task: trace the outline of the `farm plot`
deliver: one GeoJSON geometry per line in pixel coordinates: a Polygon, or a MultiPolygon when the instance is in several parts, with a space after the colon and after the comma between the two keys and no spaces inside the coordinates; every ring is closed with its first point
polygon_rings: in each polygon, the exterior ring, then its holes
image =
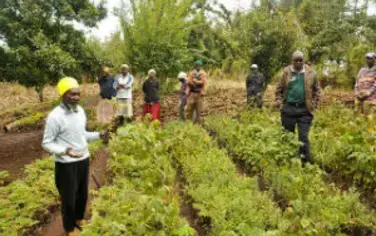
{"type": "Polygon", "coordinates": [[[290,228],[291,233],[306,234],[328,234],[332,235],[345,234],[372,234],[375,228],[374,213],[369,211],[359,200],[359,193],[352,189],[342,192],[333,184],[328,184],[325,180],[326,173],[316,165],[309,165],[303,167],[297,157],[298,143],[294,135],[283,132],[280,126],[279,117],[276,113],[262,112],[245,113],[236,119],[226,117],[207,119],[206,128],[215,134],[217,138],[236,159],[241,161],[250,172],[260,175],[270,190],[274,192],[276,198],[284,210],[284,216],[288,217],[292,223],[290,228]]]}

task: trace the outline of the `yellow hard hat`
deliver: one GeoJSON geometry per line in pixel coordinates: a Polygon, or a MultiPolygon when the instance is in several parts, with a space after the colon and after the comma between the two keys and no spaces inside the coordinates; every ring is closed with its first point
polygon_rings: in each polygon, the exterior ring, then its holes
{"type": "Polygon", "coordinates": [[[78,84],[77,80],[71,77],[64,77],[59,81],[57,86],[59,93],[60,96],[62,96],[68,91],[71,89],[75,88],[79,88],[79,84],[78,84]]]}

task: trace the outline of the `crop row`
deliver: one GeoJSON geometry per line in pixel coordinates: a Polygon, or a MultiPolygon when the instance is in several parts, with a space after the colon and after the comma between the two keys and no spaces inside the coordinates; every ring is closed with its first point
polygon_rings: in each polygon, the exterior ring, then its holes
{"type": "Polygon", "coordinates": [[[315,162],[336,173],[346,179],[350,179],[355,185],[363,189],[370,192],[376,197],[374,193],[376,189],[376,149],[375,122],[372,114],[368,119],[361,115],[354,113],[354,111],[340,105],[336,105],[326,109],[325,111],[320,111],[315,114],[315,121],[311,133],[313,157],[315,162]]]}
{"type": "Polygon", "coordinates": [[[16,180],[6,186],[0,188],[0,235],[18,235],[27,232],[32,227],[36,225],[43,219],[46,214],[49,214],[49,207],[57,204],[58,193],[54,185],[54,163],[52,158],[46,158],[37,161],[25,167],[25,178],[21,180],[16,180]]]}
{"type": "Polygon", "coordinates": [[[238,175],[235,166],[225,152],[219,149],[204,130],[197,126],[189,124],[174,123],[167,125],[166,129],[170,137],[165,145],[169,146],[169,153],[178,163],[181,166],[183,175],[186,180],[186,192],[192,199],[193,203],[193,207],[199,211],[199,216],[210,219],[211,235],[280,235],[284,228],[288,228],[288,222],[282,218],[281,212],[266,192],[261,192],[258,188],[256,178],[243,177],[238,175]]]}
{"type": "Polygon", "coordinates": [[[205,125],[207,129],[214,133],[220,142],[224,144],[231,154],[240,160],[249,169],[262,175],[270,189],[285,203],[283,215],[291,221],[290,233],[305,234],[323,234],[338,235],[352,232],[356,229],[363,231],[373,230],[375,226],[374,215],[360,202],[358,193],[352,188],[347,192],[341,192],[336,186],[325,181],[325,173],[316,165],[307,165],[303,168],[298,156],[298,143],[294,135],[283,131],[280,126],[279,118],[275,113],[262,112],[244,113],[239,119],[223,118],[216,118],[208,119],[205,125]]]}
{"type": "Polygon", "coordinates": [[[184,218],[180,216],[180,202],[178,194],[174,189],[175,171],[172,167],[165,148],[162,144],[163,132],[154,124],[150,125],[140,124],[135,125],[129,125],[118,130],[118,135],[111,140],[110,145],[110,149],[112,157],[109,161],[109,171],[112,178],[112,183],[100,189],[97,196],[92,202],[92,218],[89,224],[85,227],[81,235],[186,235],[194,235],[195,231],[190,227],[184,218]]]}

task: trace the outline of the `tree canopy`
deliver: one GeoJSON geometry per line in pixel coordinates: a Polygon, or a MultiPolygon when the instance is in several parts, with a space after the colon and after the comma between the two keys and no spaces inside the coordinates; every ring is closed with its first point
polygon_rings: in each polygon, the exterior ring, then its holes
{"type": "Polygon", "coordinates": [[[50,0],[42,1],[22,0],[5,0],[0,3],[0,36],[8,45],[0,49],[0,76],[8,80],[17,80],[26,85],[39,87],[48,82],[53,82],[62,75],[69,74],[95,73],[96,69],[103,65],[118,67],[122,63],[130,64],[134,73],[146,74],[149,69],[155,68],[163,82],[166,77],[175,77],[179,71],[188,70],[196,59],[204,60],[206,67],[235,73],[248,70],[250,64],[257,63],[268,80],[276,75],[280,69],[289,63],[291,54],[296,49],[302,50],[317,69],[323,70],[328,61],[346,65],[334,82],[341,86],[351,87],[357,72],[364,62],[364,54],[375,49],[376,43],[376,16],[368,14],[369,9],[375,9],[375,1],[367,0],[268,0],[254,1],[251,8],[245,11],[229,11],[226,6],[215,1],[201,0],[124,0],[122,6],[115,10],[121,24],[121,31],[114,33],[105,43],[93,38],[86,39],[84,33],[75,29],[73,23],[80,23],[88,27],[93,27],[106,16],[105,2],[93,5],[89,0],[50,0]]]}
{"type": "Polygon", "coordinates": [[[73,24],[80,23],[88,27],[94,27],[98,21],[106,17],[106,10],[102,1],[97,7],[88,0],[5,0],[0,3],[0,38],[5,41],[6,47],[2,49],[0,53],[4,54],[5,60],[0,61],[2,69],[0,76],[10,81],[14,79],[27,86],[33,86],[40,90],[45,83],[56,81],[63,75],[73,75],[80,77],[79,75],[88,70],[99,62],[93,53],[86,45],[86,41],[84,33],[76,30],[73,24]]]}

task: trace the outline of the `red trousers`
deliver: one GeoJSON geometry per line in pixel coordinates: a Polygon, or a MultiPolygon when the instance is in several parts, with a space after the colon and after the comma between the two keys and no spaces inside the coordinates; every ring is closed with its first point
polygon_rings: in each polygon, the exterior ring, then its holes
{"type": "Polygon", "coordinates": [[[144,118],[146,114],[151,114],[152,116],[152,121],[156,120],[160,120],[160,103],[158,102],[154,104],[144,104],[143,109],[143,116],[144,118]]]}

